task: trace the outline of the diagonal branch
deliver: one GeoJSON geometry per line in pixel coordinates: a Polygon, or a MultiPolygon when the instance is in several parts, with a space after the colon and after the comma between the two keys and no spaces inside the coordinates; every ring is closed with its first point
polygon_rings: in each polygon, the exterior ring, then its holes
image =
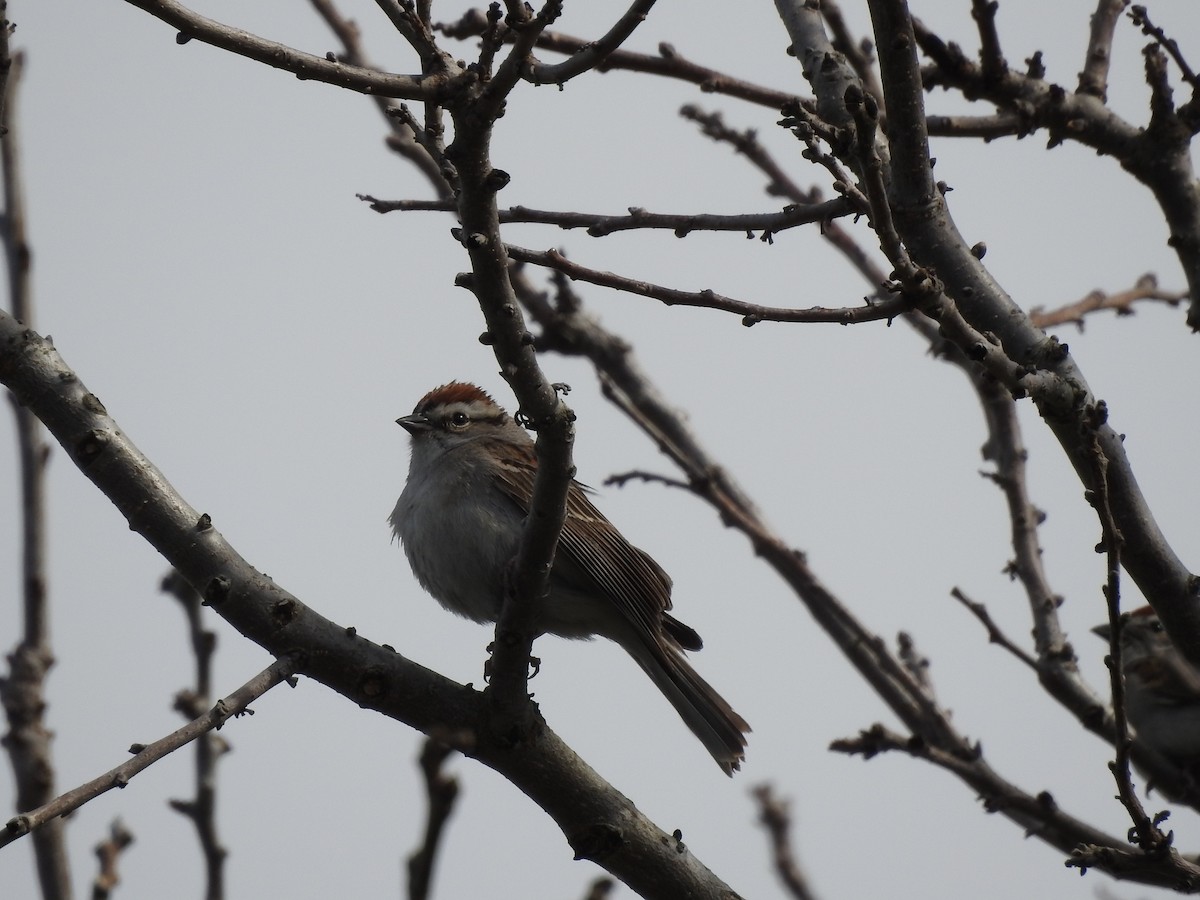
{"type": "MultiPolygon", "coordinates": [[[[991,333],[1003,351],[1021,371],[1038,373],[1036,384],[1026,375],[1015,383],[1027,387],[1085,487],[1093,488],[1092,431],[1088,422],[1097,402],[1083,375],[1063,345],[1045,335],[998,285],[956,228],[932,177],[924,121],[922,86],[916,59],[916,40],[906,6],[898,0],[870,0],[876,32],[897,36],[879,48],[887,106],[891,160],[890,194],[896,229],[916,263],[936,272],[966,323],[979,333],[991,333]]],[[[1109,464],[1108,475],[1114,519],[1126,541],[1122,558],[1127,571],[1155,608],[1175,642],[1189,659],[1200,662],[1200,608],[1195,603],[1194,579],[1163,535],[1138,485],[1118,432],[1104,423],[1094,433],[1109,464]]]]}
{"type": "MultiPolygon", "coordinates": [[[[387,139],[388,147],[413,164],[431,185],[440,198],[449,199],[452,193],[441,170],[440,162],[429,149],[416,138],[416,129],[393,113],[393,108],[386,97],[376,94],[373,98],[391,133],[387,139]]],[[[332,0],[310,0],[315,10],[342,44],[341,60],[351,65],[375,71],[380,71],[367,59],[361,43],[361,33],[355,22],[342,16],[332,0]]]]}
{"type": "Polygon", "coordinates": [[[284,656],[190,723],[149,745],[133,745],[133,758],[91,781],[61,795],[46,805],[13,818],[0,833],[0,848],[23,835],[40,828],[46,823],[72,812],[91,800],[112,789],[126,787],[132,778],[172,752],[220,727],[230,718],[249,712],[248,705],[279,683],[291,678],[298,668],[297,658],[284,656]]]}
{"type": "Polygon", "coordinates": [[[553,65],[534,62],[527,68],[524,77],[534,84],[556,84],[561,85],[572,78],[598,67],[608,59],[645,19],[656,0],[633,0],[629,8],[605,35],[596,41],[587,44],[562,62],[553,65]]]}
{"type": "Polygon", "coordinates": [[[582,311],[576,298],[561,298],[557,308],[539,293],[523,289],[522,297],[545,330],[541,340],[551,349],[585,356],[595,367],[607,396],[685,472],[692,490],[714,507],[726,524],[738,529],[750,540],[756,553],[780,575],[860,674],[911,731],[911,736],[897,735],[877,726],[855,741],[836,743],[832,749],[869,754],[900,749],[950,771],[979,793],[990,810],[1001,813],[1047,843],[1068,854],[1081,844],[1099,848],[1112,858],[1109,862],[1090,863],[1112,870],[1121,866],[1125,877],[1150,884],[1200,886],[1200,867],[1171,852],[1156,860],[1130,851],[1123,839],[1105,833],[1060,810],[1048,794],[1032,795],[1004,779],[987,764],[978,745],[961,735],[921,681],[822,584],[801,553],[784,542],[761,521],[753,505],[721,467],[706,452],[680,418],[674,414],[636,364],[629,346],[582,311]]]}
{"type": "MultiPolygon", "coordinates": [[[[684,57],[670,44],[660,43],[658,57],[619,49],[607,55],[595,68],[600,73],[616,70],[639,72],[685,81],[697,85],[702,92],[727,95],[777,110],[789,102],[801,102],[797,96],[735,78],[720,71],[691,62],[684,57]]],[[[485,33],[487,25],[484,15],[477,10],[470,10],[458,21],[436,25],[435,30],[454,38],[477,37],[485,33]]],[[[590,44],[584,39],[549,30],[541,32],[536,41],[535,48],[567,54],[576,54],[585,50],[590,44]]],[[[513,33],[507,32],[501,37],[508,42],[515,39],[513,33]]]]}
{"type": "MultiPolygon", "coordinates": [[[[1032,67],[1028,75],[1006,70],[1001,78],[986,78],[980,65],[969,60],[954,44],[948,44],[917,23],[908,27],[924,53],[935,63],[929,74],[940,84],[955,87],[970,99],[983,99],[1020,115],[1034,127],[1049,128],[1051,147],[1070,139],[1114,158],[1154,195],[1170,230],[1169,246],[1175,251],[1188,282],[1191,300],[1187,324],[1200,331],[1200,191],[1191,154],[1191,140],[1200,125],[1195,101],[1177,110],[1171,99],[1165,54],[1156,44],[1145,50],[1146,80],[1151,89],[1150,124],[1140,129],[1119,116],[1091,92],[1070,92],[1045,80],[1041,67],[1032,67]]],[[[904,93],[913,98],[908,114],[924,114],[918,91],[913,94],[913,84],[921,84],[914,70],[913,77],[903,77],[904,93]]],[[[1017,342],[1023,348],[1031,342],[1028,333],[1017,342]]],[[[897,17],[890,18],[889,27],[901,27],[897,17]]],[[[894,133],[900,137],[909,132],[907,127],[894,133]]],[[[1200,625],[1200,614],[1192,624],[1200,625]]]]}
{"type": "Polygon", "coordinates": [[[0,310],[0,381],[36,413],[78,466],[114,504],[136,530],[201,592],[208,606],[246,636],[276,656],[293,659],[296,672],[316,679],[364,708],[378,711],[425,733],[439,735],[467,755],[500,773],[554,819],[578,858],[593,860],[644,897],[725,896],[733,893],[693,855],[676,852],[676,842],[605,781],[544,724],[527,734],[519,749],[498,737],[487,727],[489,704],[480,692],[450,680],[317,614],[271,579],[252,568],[224,539],[207,515],[199,515],[134,444],[49,343],[0,310]],[[621,841],[610,840],[619,827],[621,841]]]}
{"type": "Polygon", "coordinates": [[[178,30],[177,42],[182,44],[194,39],[296,75],[299,79],[319,81],[369,95],[416,100],[443,101],[453,96],[474,77],[466,72],[449,69],[435,74],[414,76],[385,73],[304,52],[202,16],[175,0],[126,0],[178,30]]]}
{"type": "Polygon", "coordinates": [[[1173,307],[1188,298],[1188,291],[1166,291],[1158,286],[1157,278],[1153,274],[1147,273],[1138,278],[1132,287],[1111,294],[1098,289],[1090,292],[1080,300],[1052,310],[1036,307],[1030,310],[1030,318],[1035,325],[1044,328],[1065,324],[1074,324],[1082,331],[1087,313],[1111,309],[1119,316],[1134,315],[1134,303],[1145,300],[1161,302],[1173,307]]]}

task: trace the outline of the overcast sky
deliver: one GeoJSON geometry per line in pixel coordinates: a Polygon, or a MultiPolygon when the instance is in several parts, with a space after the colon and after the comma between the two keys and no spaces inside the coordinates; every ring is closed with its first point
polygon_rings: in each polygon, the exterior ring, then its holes
{"type": "MultiPolygon", "coordinates": [[[[384,148],[382,123],[371,100],[279,72],[192,41],[179,47],[170,28],[120,0],[70,5],[13,0],[8,10],[30,63],[19,103],[39,328],[176,488],[253,564],[321,613],[454,679],[479,685],[490,630],[450,616],[416,586],[386,521],[407,473],[406,435],[393,422],[431,387],[455,378],[480,382],[511,408],[472,296],[452,284],[467,263],[445,213],[373,214],[354,195],[430,198],[428,185],[384,148]]],[[[1112,750],[1081,731],[948,595],[955,585],[986,604],[1015,640],[1029,639],[1024,597],[1006,575],[1008,524],[1000,491],[980,476],[984,425],[971,389],[903,324],[742,326],[737,317],[583,287],[588,307],[634,344],[645,368],[784,535],[863,622],[890,640],[905,628],[929,657],[939,696],[1001,774],[1116,835],[1129,828],[1106,767],[1112,750]]],[[[797,853],[823,896],[1034,897],[1146,896],[1153,891],[1063,869],[1061,855],[982,809],[971,790],[931,766],[894,755],[867,762],[828,753],[829,742],[891,717],[781,582],[699,501],[658,485],[601,490],[600,508],[674,577],[676,612],[707,639],[694,664],[753,726],[744,772],[727,780],[633,663],[614,646],[540,639],[541,673],[531,686],[549,724],[605,777],[745,897],[778,895],[749,789],[766,781],[794,802],[797,853]]],[[[425,810],[416,758],[421,736],[302,678],[297,690],[277,689],[222,732],[235,750],[220,764],[220,835],[229,849],[228,897],[397,897],[425,810]]],[[[182,723],[170,702],[192,677],[182,612],[156,589],[166,565],[60,452],[50,469],[50,578],[55,654],[48,699],[61,790],[91,778],[182,723]]],[[[751,167],[676,115],[683,102],[723,111],[730,126],[755,128],[800,183],[829,184],[776,122],[778,113],[643,76],[615,73],[515,93],[496,131],[493,163],[514,176],[500,203],[617,214],[634,205],[661,212],[764,212],[779,208],[751,167]]],[[[932,149],[957,223],[968,240],[988,243],[987,266],[1022,307],[1054,306],[1155,273],[1172,290],[1184,283],[1153,200],[1112,161],[1070,143],[1048,153],[1044,133],[1022,141],[937,141],[932,149]]],[[[1142,487],[1177,553],[1196,569],[1197,346],[1180,309],[1145,307],[1135,317],[1094,316],[1085,330],[1059,329],[1122,434],[1142,487]]],[[[737,235],[621,234],[605,238],[524,225],[505,232],[515,244],[563,248],[584,265],[776,306],[856,305],[870,288],[808,228],[782,233],[769,245],[737,235]]],[[[464,787],[437,873],[436,896],[578,897],[600,869],[578,862],[550,819],[498,776],[469,760],[453,760],[464,787]]],[[[192,794],[192,754],[184,750],[78,812],[68,830],[77,895],[85,895],[96,865],[91,850],[118,816],[137,836],[121,863],[122,900],[195,896],[203,868],[189,824],[164,804],[192,794]]],[[[1021,408],[1047,568],[1085,673],[1101,687],[1105,647],[1086,630],[1104,618],[1098,525],[1067,462],[1027,401],[1021,408]]],[[[665,40],[691,59],[779,89],[808,94],[772,4],[661,3],[627,46],[649,53],[665,40]]],[[[670,473],[669,463],[601,398],[588,367],[546,356],[549,379],[573,385],[579,476],[591,485],[633,467],[670,473]]],[[[1012,65],[1042,49],[1049,78],[1072,87],[1082,66],[1091,2],[1003,2],[999,28],[1012,65]]],[[[337,47],[306,3],[213,1],[197,6],[203,13],[314,53],[337,47]]],[[[1110,105],[1138,124],[1146,119],[1140,35],[1127,20],[1118,27],[1110,105]]],[[[12,513],[0,515],[0,648],[11,649],[18,633],[18,528],[12,513]]],[[[223,696],[270,662],[268,656],[212,615],[219,642],[215,689],[223,696]]],[[[412,73],[417,62],[369,0],[346,2],[381,67],[412,73]]],[[[1167,0],[1151,12],[1200,65],[1200,12],[1192,0],[1167,0]]],[[[975,51],[968,1],[913,3],[929,27],[975,51]]],[[[0,896],[34,895],[30,842],[0,851],[0,896]]],[[[568,4],[560,30],[595,38],[617,13],[613,4],[568,4]]],[[[12,421],[0,414],[0,511],[18,509],[12,421]]],[[[1200,849],[1200,818],[1178,810],[1169,822],[1183,851],[1200,849]]],[[[928,98],[934,113],[964,108],[940,90],[928,98]]],[[[865,4],[843,3],[852,21],[865,28],[865,4]]],[[[11,778],[1,777],[0,807],[12,811],[11,778]]],[[[434,4],[437,18],[453,19],[460,7],[434,4]]]]}

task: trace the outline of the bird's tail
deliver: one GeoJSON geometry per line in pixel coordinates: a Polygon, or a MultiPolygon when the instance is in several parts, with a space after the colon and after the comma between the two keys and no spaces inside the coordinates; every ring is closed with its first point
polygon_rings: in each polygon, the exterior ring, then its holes
{"type": "Polygon", "coordinates": [[[669,701],[689,728],[703,744],[726,774],[732,776],[744,759],[746,743],[745,734],[752,731],[746,721],[734,711],[727,701],[693,669],[680,651],[664,643],[651,646],[641,643],[625,648],[669,701]]]}

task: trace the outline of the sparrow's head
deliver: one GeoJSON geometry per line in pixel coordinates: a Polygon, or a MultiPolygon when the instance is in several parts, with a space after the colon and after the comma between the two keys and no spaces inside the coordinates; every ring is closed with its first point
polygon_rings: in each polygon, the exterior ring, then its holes
{"type": "Polygon", "coordinates": [[[411,414],[395,420],[411,435],[414,452],[419,448],[447,450],[481,439],[499,439],[514,440],[519,436],[528,441],[528,436],[488,394],[476,385],[457,381],[437,387],[426,394],[418,403],[411,414]]]}

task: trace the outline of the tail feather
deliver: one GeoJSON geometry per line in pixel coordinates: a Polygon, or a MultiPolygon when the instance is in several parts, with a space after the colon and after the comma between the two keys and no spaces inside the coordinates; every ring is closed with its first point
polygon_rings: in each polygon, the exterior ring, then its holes
{"type": "Polygon", "coordinates": [[[673,706],[688,727],[702,743],[726,774],[732,776],[744,759],[746,744],[745,734],[752,731],[746,721],[734,711],[727,701],[692,668],[681,652],[670,646],[641,644],[625,648],[673,706]]]}

